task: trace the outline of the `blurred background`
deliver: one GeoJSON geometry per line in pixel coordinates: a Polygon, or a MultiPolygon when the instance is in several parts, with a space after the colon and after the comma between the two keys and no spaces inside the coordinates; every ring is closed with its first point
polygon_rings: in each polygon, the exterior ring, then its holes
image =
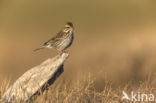
{"type": "Polygon", "coordinates": [[[46,41],[56,34],[64,25],[68,21],[72,21],[74,25],[75,29],[75,37],[73,45],[67,50],[70,54],[70,58],[65,62],[64,71],[63,75],[58,79],[63,80],[70,80],[68,81],[80,80],[86,77],[90,74],[96,78],[96,86],[99,90],[103,87],[104,83],[103,81],[107,80],[112,81],[117,84],[127,82],[132,80],[137,82],[146,80],[149,74],[155,75],[156,67],[156,11],[155,0],[108,0],[110,1],[104,0],[80,0],[76,1],[72,0],[12,0],[0,0],[0,69],[0,73],[7,76],[11,77],[12,82],[13,82],[26,71],[35,66],[39,64],[48,58],[52,58],[53,56],[57,55],[57,51],[47,49],[36,52],[32,51],[36,48],[42,45],[46,41]]]}

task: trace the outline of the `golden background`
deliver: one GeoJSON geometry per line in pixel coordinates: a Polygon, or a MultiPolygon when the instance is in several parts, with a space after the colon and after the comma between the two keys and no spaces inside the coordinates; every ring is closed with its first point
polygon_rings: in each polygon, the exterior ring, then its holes
{"type": "Polygon", "coordinates": [[[144,81],[150,73],[154,74],[156,70],[156,5],[155,7],[156,2],[151,0],[109,0],[111,1],[99,0],[94,1],[92,0],[40,0],[1,0],[0,3],[0,70],[1,74],[5,75],[10,77],[12,81],[16,80],[20,76],[26,71],[31,68],[39,64],[48,58],[50,58],[56,55],[58,51],[46,49],[36,52],[32,51],[36,48],[40,46],[58,32],[64,25],[68,21],[72,21],[74,25],[75,31],[75,36],[73,44],[67,51],[70,53],[70,58],[65,62],[64,71],[63,75],[61,75],[60,80],[62,79],[72,81],[76,79],[80,80],[86,77],[90,74],[96,78],[96,86],[99,91],[105,86],[103,81],[107,80],[111,80],[117,84],[126,82],[131,80],[138,81],[144,81]]]}

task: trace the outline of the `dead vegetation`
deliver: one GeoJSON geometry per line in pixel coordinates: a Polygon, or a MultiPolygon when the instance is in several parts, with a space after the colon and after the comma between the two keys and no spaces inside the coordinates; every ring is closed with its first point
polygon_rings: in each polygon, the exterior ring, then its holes
{"type": "MultiPolygon", "coordinates": [[[[71,82],[63,81],[59,81],[59,84],[55,84],[49,88],[44,92],[40,94],[40,95],[37,99],[29,101],[29,103],[129,103],[129,101],[124,100],[123,102],[121,99],[122,95],[123,96],[122,92],[125,91],[130,94],[131,91],[150,94],[150,93],[154,93],[152,94],[156,95],[156,86],[155,88],[156,82],[156,75],[152,74],[153,75],[150,75],[147,81],[136,83],[138,84],[137,86],[133,84],[133,81],[130,81],[126,83],[119,86],[114,87],[113,84],[114,86],[113,82],[109,81],[103,81],[104,85],[104,89],[101,91],[100,92],[95,89],[95,84],[96,78],[95,78],[90,75],[82,81],[76,81],[72,83],[71,82]]],[[[1,97],[6,90],[7,90],[10,85],[9,84],[9,80],[5,79],[6,78],[1,78],[1,82],[0,89],[1,87],[0,93],[1,97]]],[[[142,102],[145,103],[146,103],[146,101],[142,102]]]]}

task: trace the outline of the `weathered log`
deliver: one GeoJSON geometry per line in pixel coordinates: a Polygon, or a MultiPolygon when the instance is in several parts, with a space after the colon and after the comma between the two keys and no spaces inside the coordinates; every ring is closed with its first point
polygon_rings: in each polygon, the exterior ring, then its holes
{"type": "Polygon", "coordinates": [[[46,87],[52,84],[56,79],[63,71],[63,64],[68,57],[70,55],[67,53],[63,53],[60,57],[60,55],[55,56],[54,58],[50,58],[50,59],[44,61],[44,62],[37,66],[29,70],[25,73],[18,79],[15,82],[4,94],[2,97],[3,101],[7,102],[11,102],[16,100],[21,101],[27,101],[32,98],[35,94],[38,94],[41,90],[43,91],[45,87],[46,87]]]}

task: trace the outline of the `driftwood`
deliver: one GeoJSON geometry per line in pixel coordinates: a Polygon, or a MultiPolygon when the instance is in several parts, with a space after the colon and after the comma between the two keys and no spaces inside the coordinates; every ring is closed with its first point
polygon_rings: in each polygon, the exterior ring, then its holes
{"type": "Polygon", "coordinates": [[[44,61],[44,62],[37,66],[29,70],[25,73],[18,79],[15,82],[4,94],[2,98],[3,100],[4,101],[8,103],[9,102],[11,102],[15,100],[22,101],[27,101],[31,99],[31,98],[45,89],[45,87],[47,87],[53,83],[56,79],[63,71],[63,64],[68,57],[70,55],[67,53],[63,53],[60,57],[60,55],[55,56],[54,58],[50,58],[50,59],[44,61]]]}

